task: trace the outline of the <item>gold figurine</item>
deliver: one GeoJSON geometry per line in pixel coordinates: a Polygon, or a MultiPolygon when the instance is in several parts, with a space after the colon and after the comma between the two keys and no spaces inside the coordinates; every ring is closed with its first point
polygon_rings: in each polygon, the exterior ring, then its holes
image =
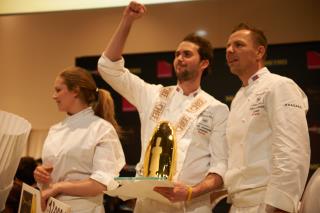
{"type": "Polygon", "coordinates": [[[143,173],[145,177],[154,177],[166,179],[171,180],[174,174],[176,161],[176,144],[175,140],[174,131],[169,122],[164,121],[159,124],[156,128],[150,141],[147,148],[144,161],[144,166],[143,173]]]}

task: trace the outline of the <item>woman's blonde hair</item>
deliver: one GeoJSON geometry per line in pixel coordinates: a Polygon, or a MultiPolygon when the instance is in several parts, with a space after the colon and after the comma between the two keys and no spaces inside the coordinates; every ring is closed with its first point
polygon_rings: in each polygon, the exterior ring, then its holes
{"type": "Polygon", "coordinates": [[[69,91],[78,91],[79,99],[85,103],[92,107],[96,115],[106,120],[112,124],[116,130],[120,137],[121,132],[121,128],[118,124],[115,118],[114,102],[110,92],[104,89],[98,89],[95,82],[90,73],[86,70],[82,68],[78,67],[70,67],[63,70],[59,75],[64,81],[69,91]]]}

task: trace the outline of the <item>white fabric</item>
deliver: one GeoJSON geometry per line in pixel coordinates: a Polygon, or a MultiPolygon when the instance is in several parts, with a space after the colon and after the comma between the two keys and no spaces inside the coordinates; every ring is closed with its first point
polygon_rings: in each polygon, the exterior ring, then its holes
{"type": "Polygon", "coordinates": [[[103,204],[102,206],[103,201],[103,197],[102,196],[90,197],[83,198],[67,196],[58,196],[57,199],[64,203],[70,206],[71,206],[71,212],[74,213],[105,213],[105,210],[103,204]]]}
{"type": "Polygon", "coordinates": [[[5,203],[13,184],[13,179],[15,174],[21,157],[24,149],[31,129],[31,125],[28,121],[21,117],[11,113],[0,111],[0,212],[5,208],[5,203]]]}
{"type": "Polygon", "coordinates": [[[299,200],[303,192],[309,170],[310,152],[308,129],[306,119],[306,113],[308,109],[308,105],[307,98],[301,89],[290,79],[270,73],[267,68],[263,68],[250,78],[249,85],[240,89],[236,95],[231,105],[231,110],[227,125],[227,138],[229,150],[228,170],[225,177],[225,183],[230,194],[229,198],[237,197],[237,200],[248,203],[247,207],[261,203],[265,203],[289,212],[296,212],[299,200]],[[254,191],[261,187],[265,187],[263,191],[256,192],[254,191]],[[260,199],[251,199],[253,196],[262,198],[260,199]]]}
{"type": "Polygon", "coordinates": [[[160,213],[211,213],[212,211],[212,207],[210,204],[210,196],[211,195],[207,194],[200,197],[195,198],[188,202],[184,202],[176,203],[173,205],[166,205],[163,203],[157,202],[157,201],[146,198],[147,199],[138,199],[135,206],[134,213],[151,213],[149,212],[155,213],[153,212],[160,213]]]}
{"type": "MultiPolygon", "coordinates": [[[[44,165],[49,160],[53,162],[52,182],[76,180],[81,180],[89,178],[93,179],[107,186],[108,191],[115,188],[119,185],[114,181],[114,177],[119,176],[119,173],[125,163],[123,151],[116,132],[112,125],[103,119],[95,116],[93,111],[90,107],[74,115],[68,117],[63,121],[50,128],[49,132],[44,144],[42,157],[44,165]]],[[[82,213],[86,207],[90,208],[96,208],[102,205],[102,195],[95,197],[76,197],[68,196],[56,197],[66,203],[78,203],[77,205],[72,205],[72,211],[79,208],[78,204],[81,203],[82,213]],[[69,202],[66,200],[73,200],[69,202]]]]}
{"type": "MultiPolygon", "coordinates": [[[[203,93],[205,97],[210,104],[192,123],[180,141],[177,141],[177,163],[176,174],[173,180],[185,183],[189,185],[193,185],[202,181],[209,172],[216,173],[223,177],[227,167],[227,154],[225,138],[225,126],[228,113],[228,107],[201,90],[200,88],[196,91],[188,96],[183,95],[182,90],[178,88],[174,92],[172,99],[168,104],[162,115],[162,119],[170,122],[175,123],[183,111],[196,96],[199,92],[203,93]]],[[[146,149],[153,132],[153,124],[150,118],[151,112],[159,95],[159,91],[164,86],[158,85],[148,84],[137,76],[132,74],[124,66],[124,60],[122,59],[116,62],[112,62],[103,56],[99,59],[98,68],[101,75],[112,87],[136,107],[139,113],[141,124],[141,138],[142,148],[140,161],[136,168],[139,173],[142,167],[146,149]]],[[[143,205],[141,209],[150,210],[148,203],[153,207],[157,205],[157,208],[152,208],[152,212],[166,212],[170,206],[166,206],[157,203],[149,201],[137,202],[136,209],[140,208],[139,205],[143,205]]],[[[206,204],[211,206],[207,195],[204,199],[206,204]]],[[[187,212],[198,212],[191,208],[187,212]]],[[[198,211],[199,212],[210,212],[208,210],[198,211]]],[[[181,205],[184,209],[187,205],[181,205]]],[[[171,211],[176,211],[176,209],[171,209],[171,211]]]]}
{"type": "Polygon", "coordinates": [[[300,213],[319,213],[320,211],[320,168],[318,168],[312,176],[308,183],[302,199],[300,213]]]}
{"type": "Polygon", "coordinates": [[[263,203],[261,203],[261,204],[249,207],[239,207],[231,206],[229,213],[274,213],[275,209],[274,207],[267,205],[263,203]]]}

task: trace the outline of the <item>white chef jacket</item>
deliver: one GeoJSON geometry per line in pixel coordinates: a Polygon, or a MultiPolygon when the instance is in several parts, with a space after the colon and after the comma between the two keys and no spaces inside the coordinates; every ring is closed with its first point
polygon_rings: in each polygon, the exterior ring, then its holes
{"type": "Polygon", "coordinates": [[[257,206],[263,203],[291,212],[297,212],[298,203],[304,189],[309,169],[310,159],[310,150],[308,130],[306,119],[306,113],[308,109],[308,104],[306,95],[292,80],[269,72],[267,68],[263,68],[250,78],[248,86],[242,87],[237,93],[231,105],[231,110],[227,124],[227,140],[229,149],[228,170],[225,176],[225,183],[228,187],[229,197],[235,207],[244,207],[257,206]]]}
{"type": "MultiPolygon", "coordinates": [[[[216,173],[223,177],[227,167],[227,148],[225,140],[225,127],[228,114],[228,107],[215,99],[200,89],[187,96],[183,95],[183,90],[176,85],[172,99],[168,103],[162,114],[161,120],[169,121],[175,123],[184,110],[199,93],[203,94],[206,99],[210,104],[193,122],[182,138],[177,143],[177,154],[176,171],[172,181],[178,181],[190,185],[194,185],[202,181],[208,173],[216,173]]],[[[111,86],[137,108],[140,117],[141,125],[141,140],[142,148],[140,161],[136,167],[138,174],[143,166],[145,152],[148,144],[154,130],[150,116],[160,91],[163,86],[161,85],[148,84],[125,68],[123,59],[113,62],[103,55],[98,61],[98,68],[102,78],[108,82],[111,86]]],[[[161,212],[168,212],[168,206],[166,207],[162,204],[155,204],[155,201],[150,201],[151,205],[143,207],[146,211],[150,210],[149,206],[152,206],[152,211],[161,212]]],[[[209,196],[205,196],[206,204],[202,205],[209,205],[209,196]]],[[[197,212],[211,212],[211,208],[208,210],[202,210],[197,212]]],[[[179,208],[171,211],[179,212],[179,208]]],[[[142,203],[138,201],[136,207],[142,203]]],[[[183,204],[180,209],[185,207],[183,204]]],[[[143,203],[147,203],[144,199],[143,203]]],[[[144,212],[140,209],[139,212],[144,212]]]]}
{"type": "MultiPolygon", "coordinates": [[[[42,157],[44,164],[49,158],[52,162],[53,157],[53,170],[51,175],[53,183],[63,181],[81,180],[90,178],[106,186],[108,190],[114,189],[119,185],[114,181],[114,177],[119,176],[119,173],[125,163],[124,155],[120,141],[114,128],[109,122],[95,115],[91,107],[89,107],[71,116],[69,116],[63,121],[51,127],[43,147],[42,157]]],[[[104,212],[103,207],[103,194],[93,197],[59,196],[56,198],[72,206],[72,212],[104,212]]]]}

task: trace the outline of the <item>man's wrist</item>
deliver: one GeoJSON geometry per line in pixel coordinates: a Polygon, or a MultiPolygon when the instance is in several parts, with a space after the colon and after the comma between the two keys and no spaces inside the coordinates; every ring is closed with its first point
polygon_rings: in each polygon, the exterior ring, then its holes
{"type": "Polygon", "coordinates": [[[193,198],[192,197],[193,190],[191,186],[187,186],[187,201],[189,201],[193,198]]]}

